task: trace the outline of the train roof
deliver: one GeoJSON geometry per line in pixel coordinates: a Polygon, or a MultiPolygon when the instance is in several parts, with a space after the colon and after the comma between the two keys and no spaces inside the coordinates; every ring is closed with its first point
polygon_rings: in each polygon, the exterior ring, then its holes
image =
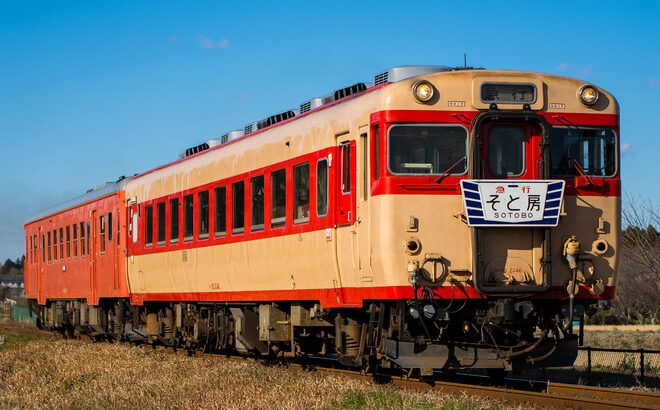
{"type": "Polygon", "coordinates": [[[25,224],[39,220],[66,210],[92,201],[96,199],[101,198],[118,191],[124,190],[126,185],[131,179],[131,177],[121,177],[117,182],[107,182],[89,190],[84,194],[67,201],[58,204],[31,215],[26,219],[25,224]]]}

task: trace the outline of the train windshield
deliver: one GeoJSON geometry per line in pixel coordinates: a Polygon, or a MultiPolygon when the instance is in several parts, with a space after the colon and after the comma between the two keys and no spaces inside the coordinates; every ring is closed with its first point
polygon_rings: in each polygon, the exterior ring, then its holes
{"type": "Polygon", "coordinates": [[[614,132],[608,129],[576,128],[552,127],[550,134],[550,140],[553,176],[578,176],[582,175],[595,176],[613,176],[616,171],[616,140],[614,132]]]}
{"type": "Polygon", "coordinates": [[[463,127],[459,126],[425,125],[393,125],[389,131],[388,151],[390,172],[395,175],[440,175],[449,170],[448,175],[461,175],[467,171],[467,161],[461,161],[466,157],[468,138],[467,130],[463,127]]]}

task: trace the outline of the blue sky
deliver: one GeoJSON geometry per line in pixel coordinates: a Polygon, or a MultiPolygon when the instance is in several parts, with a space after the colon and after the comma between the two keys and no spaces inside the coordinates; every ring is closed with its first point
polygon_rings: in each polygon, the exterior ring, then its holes
{"type": "Polygon", "coordinates": [[[622,174],[624,191],[660,203],[659,129],[653,125],[660,101],[660,2],[563,1],[543,2],[386,2],[193,2],[175,1],[49,2],[0,0],[0,173],[0,261],[23,254],[22,223],[32,213],[82,193],[99,184],[148,169],[176,158],[183,149],[333,90],[372,78],[373,74],[393,66],[415,64],[462,65],[465,52],[470,65],[496,69],[518,69],[573,76],[592,82],[613,93],[621,105],[622,174]]]}

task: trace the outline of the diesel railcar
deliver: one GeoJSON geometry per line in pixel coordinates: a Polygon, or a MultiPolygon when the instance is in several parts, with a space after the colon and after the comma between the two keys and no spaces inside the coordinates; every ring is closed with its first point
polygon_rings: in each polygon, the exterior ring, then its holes
{"type": "Polygon", "coordinates": [[[527,366],[571,365],[576,356],[578,339],[572,322],[614,298],[620,236],[619,107],[613,96],[599,87],[576,79],[530,72],[405,65],[376,74],[372,82],[351,85],[183,151],[178,160],[108,186],[109,197],[97,193],[33,218],[26,225],[26,292],[44,327],[188,348],[278,356],[333,355],[349,366],[453,370],[466,367],[506,370],[527,366]],[[69,229],[73,247],[92,249],[69,260],[69,229]],[[67,246],[66,259],[62,250],[63,231],[67,246]],[[112,210],[116,227],[108,227],[112,210]]]}

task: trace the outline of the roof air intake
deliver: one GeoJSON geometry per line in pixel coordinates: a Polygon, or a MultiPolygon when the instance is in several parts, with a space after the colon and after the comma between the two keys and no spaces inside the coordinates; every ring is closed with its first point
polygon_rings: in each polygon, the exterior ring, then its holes
{"type": "Polygon", "coordinates": [[[295,116],[299,113],[298,109],[284,111],[257,122],[257,129],[262,129],[275,124],[286,120],[291,118],[295,116]]]}
{"type": "Polygon", "coordinates": [[[323,106],[323,99],[321,98],[314,98],[300,105],[300,112],[301,114],[321,106],[322,104],[323,106]]]}
{"type": "Polygon", "coordinates": [[[179,159],[182,159],[198,153],[204,151],[221,144],[221,139],[211,139],[196,146],[187,149],[179,154],[179,159]]]}
{"type": "Polygon", "coordinates": [[[431,73],[452,71],[453,68],[445,66],[430,66],[432,65],[425,66],[422,65],[418,66],[404,66],[394,67],[386,71],[379,73],[374,76],[374,82],[376,85],[388,82],[397,82],[409,78],[431,73]]]}

